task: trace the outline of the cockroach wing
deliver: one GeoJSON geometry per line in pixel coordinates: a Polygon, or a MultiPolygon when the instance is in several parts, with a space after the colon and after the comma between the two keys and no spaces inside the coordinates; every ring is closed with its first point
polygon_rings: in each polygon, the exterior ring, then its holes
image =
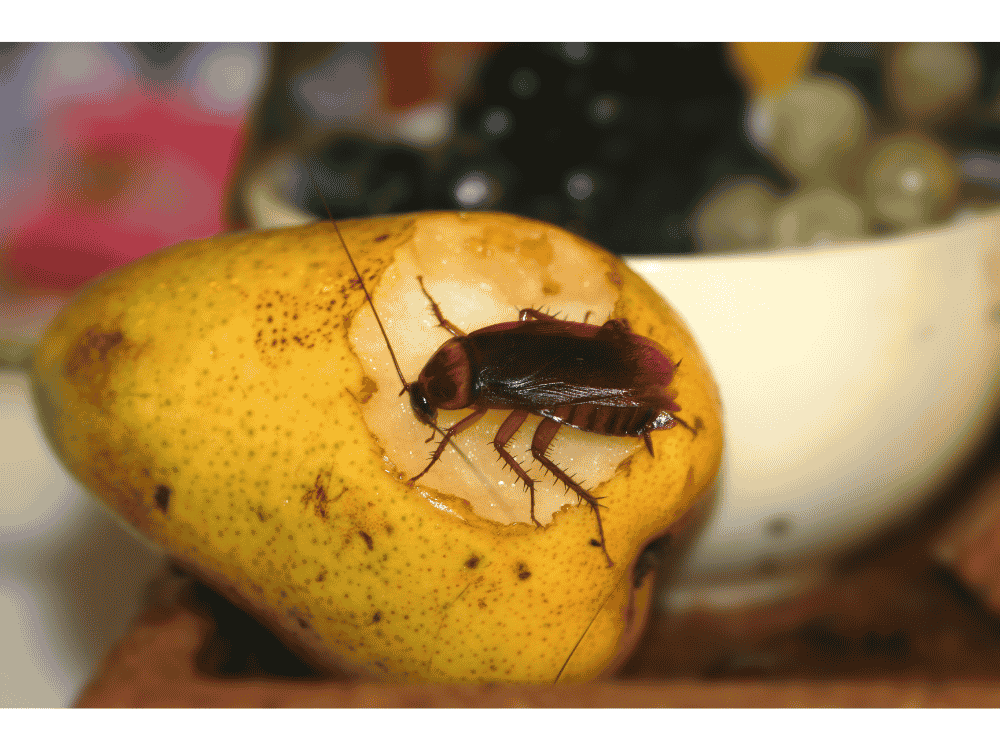
{"type": "Polygon", "coordinates": [[[624,408],[659,406],[670,411],[678,411],[668,387],[676,368],[664,351],[653,341],[622,328],[558,321],[543,320],[506,323],[481,329],[467,336],[478,367],[480,401],[496,408],[518,408],[537,413],[559,406],[586,404],[624,408]]]}

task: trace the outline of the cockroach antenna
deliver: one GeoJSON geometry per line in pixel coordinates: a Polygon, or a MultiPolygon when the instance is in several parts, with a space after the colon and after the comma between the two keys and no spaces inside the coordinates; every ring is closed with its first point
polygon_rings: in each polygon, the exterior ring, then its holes
{"type": "Polygon", "coordinates": [[[377,324],[388,346],[389,353],[403,387],[400,394],[410,391],[410,384],[406,381],[389,340],[388,336],[361,274],[351,254],[337,222],[334,218],[315,177],[306,160],[303,157],[302,162],[309,179],[313,187],[320,199],[344,249],[374,315],[377,324]]]}

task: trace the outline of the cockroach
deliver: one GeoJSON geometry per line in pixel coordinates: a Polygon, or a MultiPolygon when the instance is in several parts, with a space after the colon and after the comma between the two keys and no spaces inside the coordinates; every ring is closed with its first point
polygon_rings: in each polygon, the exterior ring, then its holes
{"type": "Polygon", "coordinates": [[[610,319],[600,325],[562,320],[533,308],[522,309],[516,321],[497,324],[466,333],[446,319],[418,275],[417,280],[439,324],[452,336],[430,357],[415,381],[407,383],[372,299],[332,213],[330,219],[368,301],[403,386],[400,395],[408,392],[413,415],[433,430],[442,435],[425,469],[408,481],[413,485],[435,465],[453,438],[476,423],[491,409],[511,410],[493,438],[494,449],[530,491],[530,517],[536,525],[534,488],[535,481],[505,448],[531,413],[543,418],[534,431],[530,455],[569,490],[588,503],[595,513],[600,545],[610,567],[614,565],[606,547],[598,499],[547,457],[548,449],[562,425],[602,435],[642,438],[653,456],[652,431],[683,425],[695,436],[696,431],[675,414],[682,408],[675,402],[676,394],[669,386],[677,367],[657,343],[633,332],[627,319],[610,319]],[[444,430],[437,425],[437,411],[468,409],[474,411],[444,430]]]}

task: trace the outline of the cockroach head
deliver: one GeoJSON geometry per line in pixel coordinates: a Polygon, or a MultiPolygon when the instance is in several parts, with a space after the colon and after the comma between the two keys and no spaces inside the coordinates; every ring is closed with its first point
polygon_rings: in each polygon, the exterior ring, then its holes
{"type": "Polygon", "coordinates": [[[437,408],[431,405],[426,392],[425,386],[419,381],[408,384],[407,390],[409,391],[411,407],[414,413],[421,422],[431,426],[436,426],[437,408]]]}

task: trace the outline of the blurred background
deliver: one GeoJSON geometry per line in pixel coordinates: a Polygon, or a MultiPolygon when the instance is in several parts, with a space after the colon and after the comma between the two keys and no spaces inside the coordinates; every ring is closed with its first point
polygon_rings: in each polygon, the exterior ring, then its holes
{"type": "MultiPolygon", "coordinates": [[[[529,44],[391,43],[379,44],[153,44],[6,44],[0,50],[3,107],[0,122],[0,220],[4,286],[16,289],[69,290],[102,271],[170,243],[259,222],[234,186],[277,153],[292,149],[308,160],[335,217],[429,209],[496,209],[547,220],[573,230],[624,256],[810,244],[903,231],[946,221],[958,207],[987,199],[1000,182],[1000,46],[994,43],[828,44],[595,43],[529,44]]],[[[285,178],[283,198],[313,215],[327,217],[300,163],[285,178]]]]}
{"type": "Polygon", "coordinates": [[[133,613],[159,558],[112,523],[59,468],[37,428],[24,375],[14,368],[67,295],[94,276],[168,244],[225,231],[285,224],[327,215],[304,166],[310,169],[335,218],[430,209],[487,209],[513,212],[559,224],[627,257],[714,254],[903,236],[994,207],[1000,190],[1000,45],[994,43],[646,44],[576,42],[561,44],[372,43],[316,44],[0,44],[0,328],[6,367],[0,375],[3,471],[0,475],[0,635],[8,645],[0,674],[0,705],[66,705],[133,613]]]}

